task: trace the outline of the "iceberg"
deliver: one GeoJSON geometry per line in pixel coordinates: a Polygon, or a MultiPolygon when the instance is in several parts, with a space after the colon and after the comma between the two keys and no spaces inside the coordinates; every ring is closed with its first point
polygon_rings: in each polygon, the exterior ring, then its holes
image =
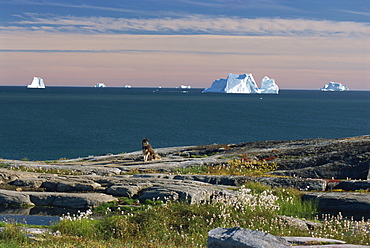
{"type": "Polygon", "coordinates": [[[184,89],[191,89],[191,86],[189,85],[181,85],[177,88],[184,89]]]}
{"type": "Polygon", "coordinates": [[[39,77],[34,77],[33,80],[30,85],[27,85],[27,88],[45,88],[45,85],[43,79],[39,77]]]}
{"type": "Polygon", "coordinates": [[[203,90],[203,93],[233,93],[256,94],[278,94],[279,88],[275,83],[274,79],[271,79],[267,77],[264,77],[261,88],[258,87],[254,79],[252,74],[241,74],[241,75],[229,73],[227,79],[219,79],[214,81],[210,87],[203,90]]]}
{"type": "Polygon", "coordinates": [[[279,88],[277,84],[276,84],[274,79],[271,79],[266,76],[262,79],[261,88],[260,87],[261,93],[268,94],[278,94],[279,90],[279,88]]]}
{"type": "Polygon", "coordinates": [[[95,86],[95,87],[102,88],[106,87],[106,85],[104,83],[100,82],[101,83],[97,83],[95,86]]]}
{"type": "Polygon", "coordinates": [[[319,90],[324,91],[347,91],[350,89],[345,85],[340,84],[342,83],[333,82],[329,82],[329,84],[324,85],[324,87],[319,89],[319,90]]]}
{"type": "Polygon", "coordinates": [[[202,91],[204,93],[208,92],[213,93],[226,93],[225,88],[227,83],[227,79],[217,79],[219,80],[215,80],[212,84],[211,87],[207,88],[202,91]]]}

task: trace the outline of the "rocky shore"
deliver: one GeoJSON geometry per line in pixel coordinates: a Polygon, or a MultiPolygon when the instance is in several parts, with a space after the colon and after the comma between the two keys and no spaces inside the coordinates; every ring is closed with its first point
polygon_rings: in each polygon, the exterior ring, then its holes
{"type": "Polygon", "coordinates": [[[36,161],[0,160],[0,206],[7,208],[18,206],[40,206],[85,209],[95,207],[107,202],[115,201],[120,197],[128,197],[142,201],[146,199],[166,199],[186,201],[193,203],[206,201],[219,194],[235,194],[235,189],[248,182],[259,182],[270,186],[292,187],[304,192],[304,199],[317,199],[321,211],[333,213],[341,212],[354,216],[370,218],[370,135],[339,139],[313,139],[289,141],[266,141],[235,144],[217,144],[196,146],[177,147],[154,149],[162,159],[144,162],[141,151],[115,155],[111,154],[66,160],[50,161],[36,161]],[[262,177],[190,174],[175,173],[174,169],[201,166],[212,166],[224,164],[233,159],[252,160],[278,164],[278,169],[262,177]]]}
{"type": "Polygon", "coordinates": [[[339,139],[314,139],[290,141],[272,141],[250,142],[238,144],[217,144],[198,146],[176,147],[155,149],[162,159],[143,163],[141,151],[116,155],[112,154],[67,160],[49,161],[33,161],[1,160],[0,179],[0,205],[19,205],[52,206],[85,209],[96,206],[123,196],[141,200],[148,199],[165,199],[186,200],[192,203],[207,200],[216,194],[227,193],[249,181],[254,181],[273,186],[292,187],[306,192],[306,199],[317,199],[322,210],[334,211],[370,212],[370,143],[370,135],[339,139]],[[172,171],[177,168],[203,166],[212,166],[225,163],[233,158],[238,158],[278,163],[279,168],[264,177],[177,174],[172,171]]]}

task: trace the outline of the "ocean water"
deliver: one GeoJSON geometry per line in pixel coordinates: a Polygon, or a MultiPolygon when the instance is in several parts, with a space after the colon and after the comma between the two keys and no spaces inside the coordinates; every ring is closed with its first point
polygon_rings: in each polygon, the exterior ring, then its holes
{"type": "Polygon", "coordinates": [[[148,138],[154,148],[176,146],[209,144],[216,143],[235,143],[266,140],[289,140],[313,138],[340,138],[370,134],[370,91],[326,92],[303,90],[281,90],[279,95],[213,94],[201,94],[202,89],[194,89],[183,91],[179,89],[131,88],[48,87],[44,89],[28,89],[24,87],[12,87],[0,86],[0,158],[12,159],[51,160],[63,158],[74,158],[111,153],[115,154],[140,150],[142,138],[148,138]]]}

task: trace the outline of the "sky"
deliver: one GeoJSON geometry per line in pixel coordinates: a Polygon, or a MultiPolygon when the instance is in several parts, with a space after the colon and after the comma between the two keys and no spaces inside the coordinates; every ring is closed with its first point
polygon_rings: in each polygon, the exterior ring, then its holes
{"type": "Polygon", "coordinates": [[[43,77],[46,86],[92,86],[102,81],[109,87],[121,87],[128,84],[134,87],[177,87],[182,84],[198,88],[209,88],[214,80],[227,77],[228,73],[240,74],[252,73],[259,86],[264,75],[273,78],[281,89],[319,89],[332,80],[346,85],[352,90],[370,90],[370,0],[113,0],[107,1],[83,0],[0,0],[0,86],[27,86],[35,76],[43,77]]]}

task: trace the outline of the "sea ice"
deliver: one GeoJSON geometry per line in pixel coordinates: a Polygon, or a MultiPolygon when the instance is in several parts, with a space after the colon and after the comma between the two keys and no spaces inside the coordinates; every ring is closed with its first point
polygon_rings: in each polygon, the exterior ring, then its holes
{"type": "Polygon", "coordinates": [[[329,82],[329,84],[324,85],[324,87],[319,89],[319,90],[324,91],[347,91],[350,89],[345,85],[340,84],[342,83],[333,82],[329,82]]]}

